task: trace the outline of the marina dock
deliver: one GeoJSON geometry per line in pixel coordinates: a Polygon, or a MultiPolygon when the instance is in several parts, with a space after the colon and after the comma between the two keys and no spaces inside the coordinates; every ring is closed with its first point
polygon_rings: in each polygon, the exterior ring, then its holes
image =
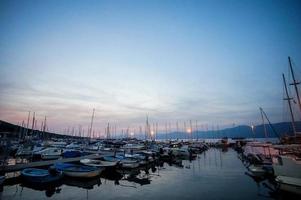
{"type": "Polygon", "coordinates": [[[22,164],[10,165],[3,166],[1,170],[0,169],[1,173],[13,172],[22,170],[27,168],[31,168],[49,166],[59,162],[61,163],[70,162],[74,162],[79,161],[82,159],[98,159],[104,156],[111,156],[115,153],[108,152],[102,153],[92,154],[90,155],[72,158],[64,158],[56,160],[49,160],[33,162],[26,163],[22,164]]]}

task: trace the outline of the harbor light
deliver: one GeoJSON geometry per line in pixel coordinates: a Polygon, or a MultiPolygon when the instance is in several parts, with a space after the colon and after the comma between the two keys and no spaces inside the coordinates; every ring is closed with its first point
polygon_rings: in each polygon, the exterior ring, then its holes
{"type": "Polygon", "coordinates": [[[187,133],[191,133],[191,129],[189,127],[187,130],[187,133]]]}

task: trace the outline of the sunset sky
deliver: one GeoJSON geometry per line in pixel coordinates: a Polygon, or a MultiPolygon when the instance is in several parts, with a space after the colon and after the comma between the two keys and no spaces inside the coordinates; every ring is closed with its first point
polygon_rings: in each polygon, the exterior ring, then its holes
{"type": "Polygon", "coordinates": [[[259,106],[263,107],[273,123],[288,120],[287,107],[283,100],[283,84],[281,74],[285,73],[288,79],[288,56],[292,57],[297,78],[301,80],[301,1],[249,0],[167,1],[169,0],[119,1],[72,1],[66,0],[24,1],[0,0],[0,119],[13,123],[20,123],[27,120],[28,111],[36,112],[39,125],[46,114],[50,130],[59,132],[68,127],[81,125],[87,129],[94,108],[96,109],[94,128],[102,132],[108,122],[117,125],[118,129],[129,127],[134,128],[145,123],[146,114],[152,123],[157,121],[161,128],[167,121],[172,123],[198,119],[198,124],[218,125],[223,127],[241,124],[261,124],[259,106]]]}

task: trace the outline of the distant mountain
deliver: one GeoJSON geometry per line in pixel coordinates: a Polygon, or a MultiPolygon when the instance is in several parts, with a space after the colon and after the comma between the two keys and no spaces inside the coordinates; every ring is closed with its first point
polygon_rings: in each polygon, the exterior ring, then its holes
{"type": "MultiPolygon", "coordinates": [[[[231,138],[254,138],[252,137],[261,138],[265,138],[264,127],[263,125],[254,126],[253,132],[251,126],[242,125],[236,127],[223,129],[223,130],[216,131],[218,130],[212,131],[195,131],[190,135],[187,133],[180,132],[176,132],[168,133],[167,135],[164,133],[158,133],[157,138],[158,139],[185,139],[194,138],[192,139],[201,138],[203,139],[206,138],[210,139],[226,137],[231,138]]],[[[267,131],[267,137],[275,137],[287,135],[293,135],[292,126],[290,122],[280,122],[282,123],[278,123],[272,124],[272,125],[276,133],[275,134],[272,128],[269,124],[265,124],[267,131]]],[[[296,128],[297,132],[301,131],[301,122],[296,122],[296,128]]]]}
{"type": "MultiPolygon", "coordinates": [[[[253,132],[250,126],[242,125],[231,128],[227,128],[222,130],[216,131],[218,130],[212,131],[194,131],[190,136],[188,133],[178,132],[172,132],[167,134],[163,133],[157,133],[157,139],[188,139],[192,138],[194,139],[198,138],[202,139],[206,138],[211,139],[226,137],[231,138],[254,138],[252,137],[261,138],[265,138],[264,129],[263,125],[254,126],[253,132]]],[[[281,136],[288,135],[293,135],[292,126],[290,122],[282,122],[280,123],[276,123],[272,125],[276,133],[275,134],[273,130],[269,124],[266,124],[267,134],[268,137],[278,137],[277,135],[281,136]]],[[[0,120],[0,135],[4,135],[4,134],[8,137],[19,137],[20,133],[24,134],[27,130],[17,125],[16,125],[0,120]]],[[[59,138],[72,137],[70,136],[53,133],[47,132],[44,133],[40,131],[35,130],[33,134],[42,136],[45,138],[55,137],[59,138]]],[[[296,128],[297,132],[301,132],[301,122],[296,122],[296,128]]],[[[145,135],[142,135],[137,138],[143,139],[145,135]]],[[[28,133],[31,134],[32,130],[28,128],[28,133]]]]}

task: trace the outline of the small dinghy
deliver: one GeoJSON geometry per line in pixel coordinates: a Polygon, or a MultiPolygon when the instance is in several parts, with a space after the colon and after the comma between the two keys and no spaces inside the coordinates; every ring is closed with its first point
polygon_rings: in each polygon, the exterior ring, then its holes
{"type": "Polygon", "coordinates": [[[120,162],[121,162],[123,168],[136,168],[140,166],[139,160],[138,160],[134,158],[130,158],[122,156],[115,156],[121,160],[120,162]]]}
{"type": "Polygon", "coordinates": [[[259,165],[250,165],[248,168],[248,169],[252,174],[253,175],[259,177],[264,176],[266,173],[265,168],[264,170],[263,166],[259,165]]]}
{"type": "Polygon", "coordinates": [[[23,179],[24,180],[31,183],[38,183],[42,184],[44,183],[46,184],[54,182],[60,180],[62,177],[62,173],[58,173],[57,171],[53,170],[48,170],[33,168],[28,168],[23,170],[22,169],[21,175],[23,179]]]}
{"type": "Polygon", "coordinates": [[[140,166],[139,161],[139,160],[132,158],[127,158],[121,155],[116,155],[118,156],[113,157],[115,156],[105,156],[102,158],[106,161],[111,161],[111,162],[115,161],[119,161],[123,168],[136,168],[140,166]]]}
{"type": "Polygon", "coordinates": [[[111,168],[115,167],[118,163],[118,161],[105,161],[99,160],[87,159],[83,159],[79,161],[81,162],[79,163],[81,163],[88,166],[99,167],[111,168]]]}
{"type": "Polygon", "coordinates": [[[42,150],[38,152],[36,152],[36,154],[40,154],[40,155],[43,160],[47,160],[56,159],[60,158],[62,154],[62,150],[61,149],[50,147],[52,148],[47,148],[42,150]]]}
{"type": "Polygon", "coordinates": [[[124,157],[127,158],[135,160],[138,160],[140,165],[145,165],[149,163],[154,161],[153,157],[148,155],[148,154],[139,153],[137,154],[125,154],[124,157]]]}
{"type": "Polygon", "coordinates": [[[59,171],[63,172],[63,174],[70,177],[79,178],[90,178],[98,176],[104,169],[105,168],[100,168],[89,166],[79,165],[67,163],[56,163],[55,166],[56,170],[59,171]]]}

